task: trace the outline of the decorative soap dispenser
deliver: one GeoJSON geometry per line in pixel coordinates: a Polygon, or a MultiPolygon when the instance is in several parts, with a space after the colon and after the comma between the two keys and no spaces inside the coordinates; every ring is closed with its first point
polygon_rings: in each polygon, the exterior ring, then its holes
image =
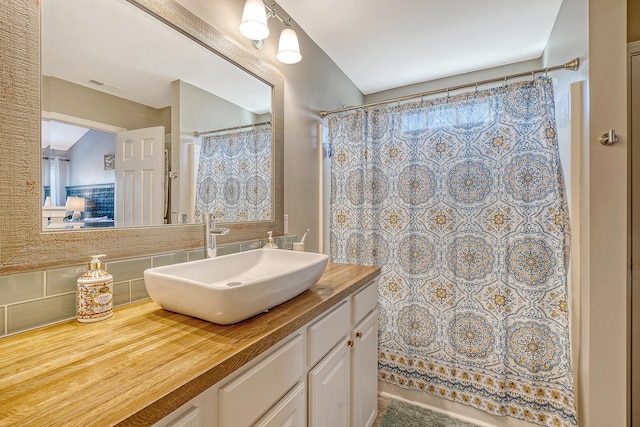
{"type": "Polygon", "coordinates": [[[76,295],[77,305],[77,321],[84,323],[94,322],[106,319],[112,316],[113,312],[113,279],[112,275],[103,270],[100,258],[106,255],[93,255],[89,266],[89,270],[80,277],[77,281],[77,291],[76,295]]]}
{"type": "Polygon", "coordinates": [[[278,246],[274,243],[272,235],[272,231],[268,231],[268,238],[267,242],[264,246],[264,248],[267,248],[278,249],[278,246]]]}

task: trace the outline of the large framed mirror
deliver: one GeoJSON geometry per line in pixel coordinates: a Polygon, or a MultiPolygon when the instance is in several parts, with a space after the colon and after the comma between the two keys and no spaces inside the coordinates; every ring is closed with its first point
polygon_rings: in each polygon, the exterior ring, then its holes
{"type": "MultiPolygon", "coordinates": [[[[5,35],[0,40],[5,65],[0,76],[3,90],[0,138],[0,166],[3,170],[0,187],[2,229],[0,273],[33,270],[76,263],[85,259],[89,252],[104,252],[111,259],[202,247],[202,225],[183,225],[195,221],[196,198],[216,194],[212,189],[222,188],[218,195],[234,198],[243,187],[237,185],[227,190],[223,182],[198,182],[199,155],[203,144],[217,136],[269,128],[269,158],[260,152],[261,163],[272,182],[261,182],[262,191],[268,187],[269,201],[261,216],[250,216],[247,212],[223,205],[213,212],[222,215],[231,231],[220,243],[262,238],[270,229],[277,235],[283,232],[283,77],[273,68],[263,63],[173,0],[119,0],[111,3],[127,8],[137,18],[145,19],[159,31],[168,31],[199,53],[200,64],[184,68],[201,70],[200,77],[167,72],[167,66],[145,53],[132,54],[162,70],[163,86],[150,91],[165,98],[155,105],[157,119],[131,123],[132,111],[124,109],[129,122],[115,120],[123,106],[111,106],[106,116],[98,116],[99,105],[110,105],[102,100],[124,97],[93,89],[90,85],[122,87],[94,74],[107,69],[106,61],[91,71],[81,71],[83,83],[58,75],[48,60],[47,42],[40,43],[41,16],[52,3],[35,4],[12,0],[0,7],[5,35]],[[57,176],[59,182],[63,174],[54,175],[48,163],[68,163],[69,152],[54,149],[46,131],[41,139],[42,119],[46,125],[80,125],[89,130],[83,133],[106,132],[163,126],[161,135],[168,159],[161,167],[161,182],[171,177],[170,184],[160,187],[163,215],[157,215],[154,223],[128,223],[114,211],[113,219],[101,211],[87,212],[87,206],[100,204],[85,194],[74,193],[68,187],[103,187],[107,182],[74,183],[60,188],[52,185],[51,177],[57,176]],[[82,223],[96,222],[91,227],[63,225],[55,232],[47,231],[52,219],[42,206],[65,208],[65,216],[75,211],[68,200],[83,197],[85,206],[79,209],[82,223]],[[219,92],[234,85],[220,78],[212,63],[223,68],[253,92],[232,94],[219,92]],[[220,105],[201,108],[203,99],[222,99],[220,105]],[[193,120],[201,111],[208,111],[206,122],[193,120]],[[207,70],[218,86],[207,82],[207,70]],[[163,223],[182,224],[168,226],[163,223]]],[[[104,181],[117,157],[110,148],[98,152],[91,164],[102,166],[100,174],[96,173],[97,167],[85,165],[104,181]]],[[[78,6],[65,12],[68,27],[76,29],[79,25],[69,25],[70,18],[82,20],[82,1],[63,1],[78,6]]],[[[143,110],[150,103],[126,99],[128,106],[143,110]]],[[[126,19],[113,18],[120,23],[112,30],[127,33],[126,19]]],[[[245,190],[252,181],[252,192],[259,191],[252,176],[243,183],[245,190]]],[[[102,52],[88,61],[95,63],[102,56],[116,56],[102,52]]],[[[47,34],[47,18],[43,14],[43,37],[47,34]]],[[[111,175],[127,175],[114,168],[111,175]]],[[[200,207],[210,210],[214,208],[201,202],[200,207]]],[[[233,161],[225,166],[231,170],[237,163],[233,161]]],[[[65,43],[54,45],[59,52],[65,43]]],[[[73,29],[66,37],[74,38],[73,29]]],[[[92,48],[87,36],[84,41],[92,48]]]]}

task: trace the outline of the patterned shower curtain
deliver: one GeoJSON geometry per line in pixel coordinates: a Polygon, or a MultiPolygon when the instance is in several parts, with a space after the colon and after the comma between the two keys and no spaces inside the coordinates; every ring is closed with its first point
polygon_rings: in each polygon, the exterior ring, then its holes
{"type": "Polygon", "coordinates": [[[329,119],[329,138],[332,145],[331,254],[333,261],[382,266],[379,282],[379,379],[404,388],[422,391],[488,411],[550,426],[577,426],[570,362],[568,303],[567,299],[568,217],[556,135],[552,82],[548,77],[440,99],[346,113],[329,119]]]}
{"type": "Polygon", "coordinates": [[[213,213],[219,221],[226,222],[271,220],[272,216],[271,190],[272,152],[271,134],[270,127],[234,132],[229,132],[203,137],[200,153],[198,172],[196,182],[196,210],[206,213],[213,213]]]}

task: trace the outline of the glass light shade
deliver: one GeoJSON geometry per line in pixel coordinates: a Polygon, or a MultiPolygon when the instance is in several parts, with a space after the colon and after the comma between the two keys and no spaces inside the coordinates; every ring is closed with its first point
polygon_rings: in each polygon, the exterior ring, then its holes
{"type": "Polygon", "coordinates": [[[242,35],[247,38],[253,40],[265,40],[269,35],[269,29],[267,23],[267,17],[265,7],[262,0],[247,0],[244,7],[241,24],[239,28],[242,35]]]}
{"type": "Polygon", "coordinates": [[[299,62],[302,58],[300,51],[297,35],[293,29],[286,27],[282,32],[280,36],[278,52],[276,56],[279,61],[286,64],[293,64],[299,62]]]}

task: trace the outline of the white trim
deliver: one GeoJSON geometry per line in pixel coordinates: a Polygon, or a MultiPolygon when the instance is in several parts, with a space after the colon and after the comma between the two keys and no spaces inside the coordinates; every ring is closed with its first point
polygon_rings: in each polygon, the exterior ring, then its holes
{"type": "Polygon", "coordinates": [[[121,127],[99,122],[85,119],[60,113],[43,110],[41,114],[43,120],[51,121],[52,120],[65,123],[79,126],[101,131],[113,133],[124,131],[128,130],[121,127]]]}

